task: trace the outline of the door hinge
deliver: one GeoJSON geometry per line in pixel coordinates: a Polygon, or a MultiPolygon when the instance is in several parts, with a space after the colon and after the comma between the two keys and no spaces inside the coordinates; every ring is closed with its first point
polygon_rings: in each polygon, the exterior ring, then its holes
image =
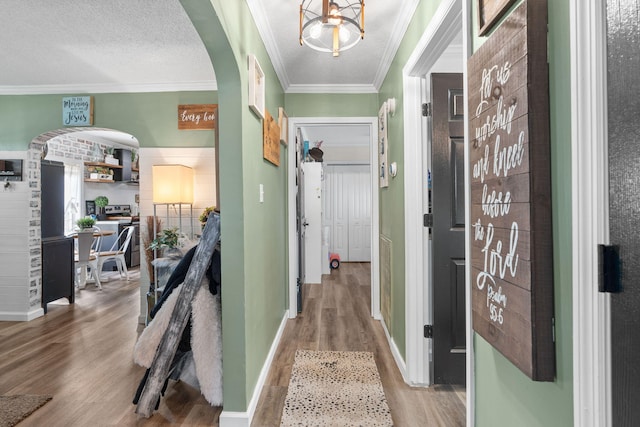
{"type": "Polygon", "coordinates": [[[424,338],[433,338],[433,326],[431,325],[424,325],[424,338]]]}
{"type": "Polygon", "coordinates": [[[598,247],[598,292],[614,293],[618,293],[622,291],[621,274],[621,262],[619,254],[619,246],[615,245],[604,245],[600,244],[598,247]]]}
{"type": "Polygon", "coordinates": [[[423,221],[424,227],[433,227],[433,215],[432,213],[428,213],[423,215],[423,221]]]}
{"type": "Polygon", "coordinates": [[[431,117],[432,115],[432,107],[430,102],[428,103],[423,103],[422,106],[422,116],[427,117],[431,117]]]}

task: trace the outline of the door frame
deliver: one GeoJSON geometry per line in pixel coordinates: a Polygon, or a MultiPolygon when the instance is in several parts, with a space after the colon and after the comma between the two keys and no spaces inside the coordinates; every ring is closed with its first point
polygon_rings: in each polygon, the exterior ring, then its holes
{"type": "MultiPolygon", "coordinates": [[[[423,325],[428,324],[432,318],[432,289],[430,263],[425,262],[431,255],[426,239],[422,222],[424,177],[423,160],[427,156],[423,153],[424,143],[429,137],[419,106],[425,101],[423,96],[428,96],[425,83],[437,62],[444,60],[466,60],[469,41],[464,36],[462,52],[453,52],[450,59],[446,50],[450,43],[460,32],[464,35],[469,34],[468,27],[467,0],[443,0],[408,60],[403,69],[404,150],[405,186],[404,204],[405,218],[405,258],[406,356],[405,381],[413,385],[431,385],[433,381],[431,341],[423,338],[423,325]]],[[[467,330],[467,423],[472,422],[473,405],[472,392],[473,377],[471,373],[472,352],[469,285],[467,284],[466,306],[467,330]]],[[[467,224],[469,220],[468,189],[465,189],[467,224]]],[[[468,161],[465,161],[465,180],[468,180],[468,161]]],[[[455,70],[464,74],[464,87],[466,87],[466,70],[455,70]]],[[[469,241],[469,230],[467,226],[464,240],[469,241]]],[[[464,255],[469,258],[468,244],[464,255]]],[[[465,132],[465,146],[469,145],[465,132]]],[[[465,148],[465,159],[469,156],[465,148]]],[[[469,275],[467,262],[467,283],[469,275]]]]}
{"type": "Polygon", "coordinates": [[[296,141],[296,133],[298,128],[306,126],[322,126],[343,125],[347,124],[368,126],[370,130],[370,139],[371,201],[371,209],[372,213],[371,220],[371,316],[376,319],[381,319],[380,308],[379,257],[379,207],[378,176],[376,172],[378,168],[377,144],[378,136],[378,124],[377,117],[289,117],[288,132],[291,145],[288,150],[287,168],[288,194],[288,237],[289,275],[289,318],[295,318],[297,314],[296,306],[297,280],[297,263],[291,260],[297,260],[298,248],[296,225],[296,175],[295,171],[296,141]]]}
{"type": "Polygon", "coordinates": [[[608,191],[607,66],[606,41],[606,1],[585,2],[581,0],[570,0],[571,99],[572,169],[572,233],[573,351],[574,425],[591,427],[611,425],[611,376],[610,301],[609,294],[598,293],[597,244],[609,244],[608,191]]]}

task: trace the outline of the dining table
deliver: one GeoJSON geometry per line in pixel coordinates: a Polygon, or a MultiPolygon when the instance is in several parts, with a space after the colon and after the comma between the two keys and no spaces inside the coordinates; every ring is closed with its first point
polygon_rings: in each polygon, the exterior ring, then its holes
{"type": "Polygon", "coordinates": [[[77,240],[77,257],[76,268],[80,268],[80,274],[78,282],[78,286],[81,290],[86,286],[87,280],[87,268],[91,259],[91,248],[94,238],[112,235],[116,232],[112,230],[93,230],[73,232],[71,236],[77,240]]]}

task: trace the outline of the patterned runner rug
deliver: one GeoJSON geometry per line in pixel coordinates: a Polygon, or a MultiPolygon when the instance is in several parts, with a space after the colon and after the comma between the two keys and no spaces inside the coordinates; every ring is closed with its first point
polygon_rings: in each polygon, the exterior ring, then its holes
{"type": "Polygon", "coordinates": [[[15,395],[11,396],[0,396],[0,427],[10,427],[14,426],[52,399],[52,396],[46,395],[15,395]]]}
{"type": "Polygon", "coordinates": [[[393,423],[372,352],[328,351],[315,351],[297,350],[281,420],[281,426],[338,426],[342,427],[357,426],[392,426],[393,423]]]}

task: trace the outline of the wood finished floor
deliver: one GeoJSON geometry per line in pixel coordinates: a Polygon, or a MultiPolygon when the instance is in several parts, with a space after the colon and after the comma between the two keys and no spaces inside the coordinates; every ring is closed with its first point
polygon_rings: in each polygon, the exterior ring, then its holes
{"type": "MultiPolygon", "coordinates": [[[[25,394],[52,394],[54,399],[20,423],[19,427],[94,426],[217,426],[221,408],[211,407],[197,391],[182,383],[171,382],[157,412],[148,419],[137,417],[131,400],[144,371],[132,362],[132,348],[141,329],[137,322],[139,313],[139,288],[136,270],[131,281],[112,280],[102,285],[105,290],[99,291],[90,285],[76,294],[76,304],[70,305],[64,300],[49,304],[49,314],[29,322],[0,322],[0,395],[25,394]]],[[[403,381],[389,350],[382,326],[370,317],[370,296],[369,264],[344,263],[319,285],[309,285],[302,314],[288,322],[257,407],[252,424],[258,427],[278,426],[296,349],[373,351],[395,426],[465,426],[465,393],[462,387],[439,386],[426,389],[408,387],[403,381]]]]}
{"type": "Polygon", "coordinates": [[[465,426],[465,387],[444,385],[427,388],[413,388],[405,384],[392,356],[383,328],[379,322],[371,318],[370,297],[370,263],[342,263],[339,269],[332,271],[330,276],[323,276],[322,284],[308,285],[303,304],[303,313],[296,318],[288,321],[267,379],[262,391],[252,425],[258,427],[279,426],[280,419],[286,395],[296,350],[373,351],[395,427],[422,427],[426,426],[443,427],[465,426]]]}

